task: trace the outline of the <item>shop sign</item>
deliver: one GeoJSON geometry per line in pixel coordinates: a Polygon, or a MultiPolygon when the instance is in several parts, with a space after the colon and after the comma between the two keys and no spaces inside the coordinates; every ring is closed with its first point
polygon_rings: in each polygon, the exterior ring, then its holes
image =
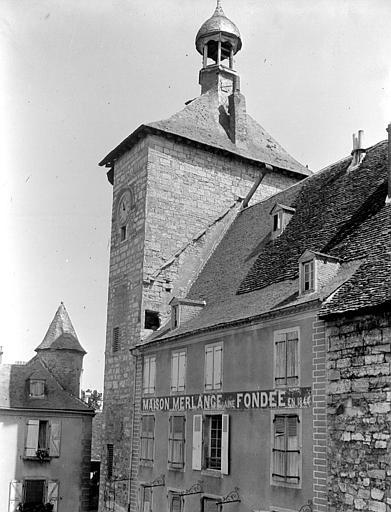
{"type": "Polygon", "coordinates": [[[141,412],[156,411],[176,411],[199,410],[235,410],[258,409],[281,408],[306,408],[312,406],[311,397],[311,387],[304,387],[300,388],[294,388],[237,392],[215,393],[168,396],[146,398],[142,397],[141,412]]]}

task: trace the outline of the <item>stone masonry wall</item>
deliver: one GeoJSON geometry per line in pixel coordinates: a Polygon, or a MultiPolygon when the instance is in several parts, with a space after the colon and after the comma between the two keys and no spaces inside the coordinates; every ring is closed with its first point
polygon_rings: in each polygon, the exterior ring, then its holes
{"type": "Polygon", "coordinates": [[[391,324],[391,311],[388,311],[349,318],[344,317],[327,323],[328,355],[328,414],[329,512],[357,511],[391,512],[391,374],[390,370],[391,324]]]}

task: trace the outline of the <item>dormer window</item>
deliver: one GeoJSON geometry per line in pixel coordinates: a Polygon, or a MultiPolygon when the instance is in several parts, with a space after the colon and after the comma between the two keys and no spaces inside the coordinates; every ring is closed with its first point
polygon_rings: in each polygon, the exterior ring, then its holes
{"type": "Polygon", "coordinates": [[[172,329],[176,329],[179,325],[179,305],[176,305],[172,306],[172,329]]]}
{"type": "Polygon", "coordinates": [[[300,294],[302,295],[318,291],[330,281],[338,272],[340,265],[340,258],[310,250],[306,250],[299,259],[299,272],[300,294]]]}
{"type": "Polygon", "coordinates": [[[30,379],[29,384],[29,397],[32,398],[44,398],[45,396],[45,380],[41,379],[30,379]]]}
{"type": "Polygon", "coordinates": [[[272,240],[273,239],[277,238],[285,229],[292,217],[295,211],[295,209],[282,204],[276,203],[270,212],[272,224],[271,229],[272,240]]]}
{"type": "Polygon", "coordinates": [[[206,304],[205,301],[199,301],[191,299],[182,298],[178,298],[174,297],[170,302],[171,310],[171,330],[177,329],[179,325],[189,320],[198,314],[201,310],[206,304]]]}

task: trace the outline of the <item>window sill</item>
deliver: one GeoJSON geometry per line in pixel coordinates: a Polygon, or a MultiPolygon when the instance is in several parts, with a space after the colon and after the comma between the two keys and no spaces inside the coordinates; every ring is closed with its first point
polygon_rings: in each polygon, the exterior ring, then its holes
{"type": "Polygon", "coordinates": [[[301,482],[296,483],[296,482],[279,481],[273,480],[272,479],[271,486],[280,487],[282,487],[296,489],[302,489],[301,482]]]}
{"type": "Polygon", "coordinates": [[[223,473],[222,475],[221,470],[207,469],[202,469],[201,471],[201,475],[208,476],[215,478],[223,478],[223,473]]]}
{"type": "Polygon", "coordinates": [[[145,467],[153,467],[154,462],[153,461],[145,460],[140,460],[139,465],[145,467]]]}
{"type": "Polygon", "coordinates": [[[40,462],[50,462],[51,458],[50,456],[42,458],[41,458],[34,456],[23,456],[23,459],[27,461],[40,462]]]}
{"type": "Polygon", "coordinates": [[[171,471],[178,473],[185,473],[185,467],[176,467],[169,464],[168,466],[168,470],[171,471]]]}

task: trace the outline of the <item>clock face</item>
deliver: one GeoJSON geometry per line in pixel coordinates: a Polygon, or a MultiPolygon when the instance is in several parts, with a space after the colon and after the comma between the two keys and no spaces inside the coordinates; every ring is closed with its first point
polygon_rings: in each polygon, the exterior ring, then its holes
{"type": "Polygon", "coordinates": [[[118,219],[120,223],[121,224],[125,224],[128,218],[131,206],[131,196],[129,191],[125,191],[122,195],[119,202],[118,209],[118,219]]]}

